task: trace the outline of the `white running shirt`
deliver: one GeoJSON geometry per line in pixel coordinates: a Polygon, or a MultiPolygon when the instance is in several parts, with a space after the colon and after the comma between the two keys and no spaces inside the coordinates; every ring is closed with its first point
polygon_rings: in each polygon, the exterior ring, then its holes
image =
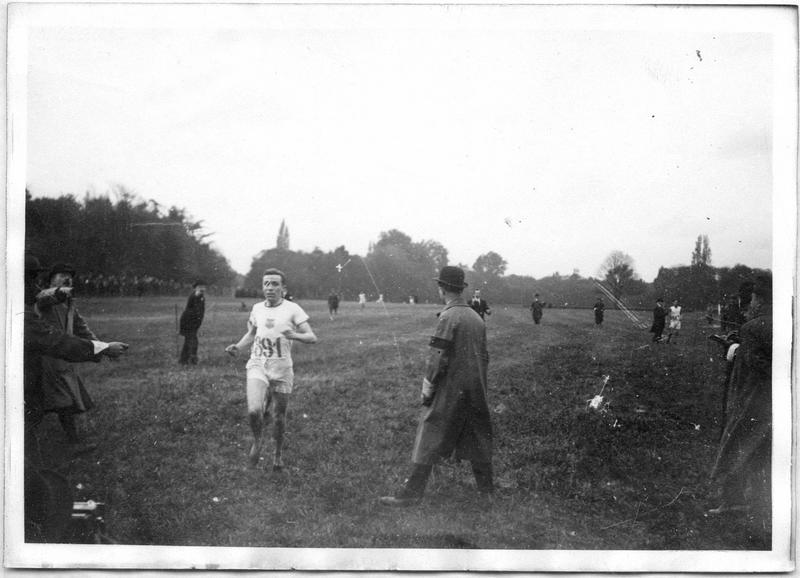
{"type": "Polygon", "coordinates": [[[256,333],[251,349],[250,357],[245,368],[263,366],[268,379],[290,379],[293,375],[291,351],[293,341],[283,336],[283,332],[289,329],[295,330],[303,323],[309,320],[309,317],[299,305],[284,299],[280,304],[274,307],[268,307],[266,300],[253,306],[248,322],[248,328],[256,327],[256,333]]]}

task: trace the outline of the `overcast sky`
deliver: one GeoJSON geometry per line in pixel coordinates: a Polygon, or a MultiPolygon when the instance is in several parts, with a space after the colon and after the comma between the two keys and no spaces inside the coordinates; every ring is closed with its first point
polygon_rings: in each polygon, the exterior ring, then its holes
{"type": "Polygon", "coordinates": [[[238,272],[247,273],[254,254],[273,246],[282,218],[290,228],[292,249],[329,251],[340,245],[363,255],[382,230],[401,229],[415,240],[434,239],[449,249],[451,262],[471,265],[478,255],[492,250],[508,260],[508,273],[544,277],[554,272],[596,275],[604,258],[615,249],[629,253],[641,278],[651,282],[661,266],[688,265],[697,235],[709,235],[713,265],[773,267],[773,170],[776,75],[773,31],[790,16],[778,9],[715,7],[378,6],[83,6],[29,5],[24,13],[27,55],[27,140],[24,181],[35,196],[102,194],[114,183],[166,206],[177,205],[202,222],[214,243],[238,272]]]}

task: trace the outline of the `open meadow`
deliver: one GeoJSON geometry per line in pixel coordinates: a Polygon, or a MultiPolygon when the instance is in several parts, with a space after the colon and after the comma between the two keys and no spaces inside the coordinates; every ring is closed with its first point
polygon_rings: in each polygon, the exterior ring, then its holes
{"type": "Polygon", "coordinates": [[[406,509],[386,509],[377,498],[394,493],[408,474],[428,338],[435,325],[438,305],[370,304],[363,311],[350,301],[341,305],[339,318],[330,321],[323,301],[302,301],[320,343],[294,346],[296,383],[289,409],[284,473],[270,471],[271,438],[259,468],[248,466],[249,431],[245,402],[245,358],[231,359],[222,349],[242,337],[252,301],[209,296],[200,337],[200,365],[187,368],[179,366],[175,311],[183,308],[185,298],[82,299],[77,307],[101,339],[126,341],[131,349],[121,360],[81,365],[82,375],[97,405],[82,422],[87,440],[99,444],[94,452],[69,458],[56,417],[49,414],[41,431],[50,460],[75,483],[83,483],[93,498],[107,502],[108,531],[120,544],[267,547],[551,549],[771,549],[770,523],[755,516],[708,518],[707,477],[719,437],[724,366],[720,347],[706,338],[714,331],[697,312],[684,315],[684,329],[674,344],[651,345],[651,335],[617,311],[607,310],[604,325],[595,327],[591,310],[545,310],[542,325],[534,325],[526,308],[495,306],[487,324],[490,359],[489,398],[494,427],[496,496],[490,505],[477,501],[468,463],[446,463],[436,467],[422,505],[406,509]],[[587,402],[602,391],[603,404],[595,410],[587,402]]]}

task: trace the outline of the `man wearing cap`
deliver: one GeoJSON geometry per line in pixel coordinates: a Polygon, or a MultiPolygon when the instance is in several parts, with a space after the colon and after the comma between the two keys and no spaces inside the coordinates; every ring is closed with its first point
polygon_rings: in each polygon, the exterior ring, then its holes
{"type": "Polygon", "coordinates": [[[484,497],[493,491],[492,472],[492,430],[487,400],[487,379],[488,357],[485,326],[478,314],[471,309],[462,296],[465,286],[463,269],[445,265],[437,279],[439,294],[445,305],[438,318],[436,330],[429,343],[429,357],[422,387],[422,408],[412,456],[413,469],[410,477],[396,496],[382,497],[379,503],[389,506],[410,506],[420,502],[433,464],[454,454],[456,458],[470,460],[478,490],[484,497]]]}
{"type": "Polygon", "coordinates": [[[205,302],[205,297],[204,295],[206,287],[204,281],[198,280],[193,285],[193,290],[188,298],[185,310],[183,312],[180,319],[180,334],[184,336],[184,344],[180,356],[179,362],[183,365],[191,364],[196,365],[198,361],[197,353],[199,344],[198,339],[198,332],[204,318],[205,302]]]}
{"type": "MultiPolygon", "coordinates": [[[[79,444],[79,439],[75,417],[94,407],[94,403],[85,387],[82,379],[75,366],[67,361],[49,356],[43,356],[42,361],[43,411],[57,413],[60,422],[70,444],[79,444]]],[[[72,293],[75,270],[70,264],[58,263],[51,268],[48,275],[48,288],[38,293],[36,299],[36,306],[42,319],[66,335],[71,335],[91,341],[99,341],[75,306],[72,293]]]]}

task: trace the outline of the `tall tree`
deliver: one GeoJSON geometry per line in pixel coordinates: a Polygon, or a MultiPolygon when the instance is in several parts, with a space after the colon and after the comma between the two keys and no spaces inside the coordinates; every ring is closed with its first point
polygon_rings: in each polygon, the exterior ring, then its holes
{"type": "Polygon", "coordinates": [[[692,255],[691,263],[692,267],[706,267],[711,265],[711,253],[708,236],[706,235],[698,235],[692,255]]]}
{"type": "Polygon", "coordinates": [[[613,250],[604,261],[600,269],[601,274],[610,287],[612,293],[618,300],[633,280],[637,278],[634,268],[634,260],[630,255],[618,250],[613,250]]]}

